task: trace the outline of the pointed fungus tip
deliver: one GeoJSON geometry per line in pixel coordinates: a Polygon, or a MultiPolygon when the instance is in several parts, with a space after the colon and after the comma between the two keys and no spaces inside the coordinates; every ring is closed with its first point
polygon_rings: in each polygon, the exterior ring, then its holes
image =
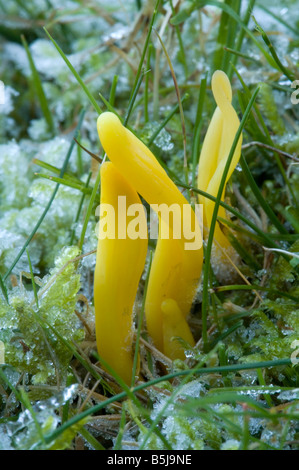
{"type": "Polygon", "coordinates": [[[224,71],[220,70],[216,70],[213,74],[211,82],[212,89],[216,102],[220,100],[221,101],[220,95],[224,92],[225,96],[226,94],[226,98],[230,103],[232,100],[232,90],[230,82],[228,77],[224,71]]]}
{"type": "Polygon", "coordinates": [[[99,129],[108,124],[120,123],[120,122],[119,118],[113,113],[108,111],[106,112],[104,112],[98,116],[97,123],[97,125],[98,129],[99,129]]]}

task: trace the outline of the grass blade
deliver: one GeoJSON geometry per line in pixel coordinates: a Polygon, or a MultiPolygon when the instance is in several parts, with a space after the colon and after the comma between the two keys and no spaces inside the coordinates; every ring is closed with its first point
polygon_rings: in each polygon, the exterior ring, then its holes
{"type": "Polygon", "coordinates": [[[83,90],[97,113],[100,114],[102,113],[102,110],[91,93],[88,88],[83,81],[83,80],[64,53],[57,43],[52,37],[46,28],[44,26],[44,29],[48,37],[51,41],[70,70],[83,90]]]}
{"type": "Polygon", "coordinates": [[[39,74],[37,70],[32,56],[25,37],[21,34],[21,39],[26,52],[31,71],[33,84],[36,90],[37,97],[43,114],[47,124],[49,130],[52,135],[55,133],[55,128],[52,115],[48,105],[48,103],[42,84],[39,74]]]}
{"type": "Polygon", "coordinates": [[[196,178],[197,180],[196,171],[199,157],[200,141],[200,133],[202,125],[202,117],[204,102],[205,95],[206,91],[207,78],[206,76],[201,80],[200,87],[197,107],[196,116],[194,127],[194,133],[192,141],[192,184],[195,188],[196,184],[196,178]]]}
{"type": "Polygon", "coordinates": [[[207,351],[208,344],[207,331],[207,321],[209,308],[208,303],[208,299],[209,275],[211,258],[213,239],[217,218],[218,210],[225,184],[226,178],[238,141],[257,96],[259,89],[257,87],[246,109],[237,132],[230,151],[223,173],[215,203],[211,224],[209,231],[209,235],[206,250],[203,277],[202,300],[202,335],[204,347],[207,351]]]}
{"type": "Polygon", "coordinates": [[[281,234],[287,234],[288,232],[278,219],[267,202],[262,195],[251,173],[247,163],[244,156],[241,154],[240,162],[241,166],[246,178],[249,185],[252,191],[260,205],[267,215],[269,219],[281,234]]]}
{"type": "MultiPolygon", "coordinates": [[[[8,270],[5,274],[3,278],[4,282],[6,280],[18,262],[28,246],[35,235],[47,214],[57,194],[60,184],[61,183],[57,183],[51,197],[40,218],[20,251],[8,270]]],[[[74,140],[72,140],[65,158],[62,168],[60,172],[60,178],[62,178],[65,172],[75,144],[74,140]]],[[[79,117],[78,123],[75,130],[75,136],[76,136],[82,124],[85,112],[83,109],[79,117]]]]}
{"type": "MultiPolygon", "coordinates": [[[[190,376],[190,374],[198,375],[207,374],[217,374],[247,370],[260,369],[290,365],[292,359],[288,358],[276,360],[241,364],[233,364],[225,366],[213,367],[207,367],[177,371],[141,384],[132,389],[132,393],[135,393],[165,381],[171,380],[177,377],[190,376]]],[[[69,420],[50,434],[44,436],[46,443],[52,442],[55,439],[67,429],[81,420],[96,413],[105,408],[112,403],[127,397],[126,391],[123,391],[92,407],[76,415],[69,420]]]]}
{"type": "Polygon", "coordinates": [[[143,326],[144,313],[147,290],[152,261],[152,252],[150,252],[150,257],[147,275],[146,277],[143,295],[142,303],[141,307],[138,321],[138,325],[136,335],[135,351],[134,356],[132,374],[132,378],[131,387],[134,387],[135,380],[136,376],[137,366],[139,354],[139,345],[140,339],[141,329],[143,326]]]}
{"type": "Polygon", "coordinates": [[[36,285],[34,278],[34,274],[33,272],[31,260],[28,249],[26,248],[27,255],[29,266],[32,283],[33,293],[34,291],[34,296],[36,304],[36,307],[39,308],[39,304],[37,292],[36,285]]]}
{"type": "Polygon", "coordinates": [[[292,81],[295,79],[295,76],[283,65],[278,56],[274,47],[269,39],[267,35],[260,25],[259,25],[254,17],[252,17],[256,25],[257,30],[258,30],[261,35],[263,40],[269,49],[270,52],[277,66],[276,68],[280,69],[289,80],[292,81]]]}
{"type": "MultiPolygon", "coordinates": [[[[276,62],[271,55],[267,52],[256,38],[255,36],[247,26],[241,19],[240,17],[228,4],[222,3],[216,0],[210,0],[203,2],[207,5],[211,5],[217,7],[225,12],[233,18],[234,18],[241,28],[243,28],[246,33],[251,39],[254,43],[259,49],[266,59],[271,66],[277,69],[278,67],[276,62]]],[[[202,6],[201,2],[194,1],[192,6],[189,11],[189,15],[193,11],[201,7],[202,6]]],[[[180,20],[181,22],[180,13],[172,19],[171,23],[174,25],[179,24],[180,20]]]]}

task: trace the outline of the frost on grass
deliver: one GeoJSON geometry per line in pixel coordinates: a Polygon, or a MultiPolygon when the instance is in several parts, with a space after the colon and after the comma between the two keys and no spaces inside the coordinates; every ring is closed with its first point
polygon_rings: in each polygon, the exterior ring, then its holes
{"type": "MultiPolygon", "coordinates": [[[[31,162],[34,156],[51,165],[61,167],[70,143],[64,138],[55,138],[44,142],[32,143],[28,141],[16,142],[0,145],[0,262],[2,276],[11,265],[39,220],[53,193],[56,184],[52,181],[34,176],[34,172],[40,169],[31,162]]],[[[55,254],[70,242],[70,235],[82,194],[76,189],[61,185],[51,206],[43,222],[30,245],[30,256],[35,272],[53,265],[55,254]]],[[[18,273],[24,270],[29,270],[26,252],[20,260],[13,273],[18,273]]],[[[70,165],[70,171],[76,170],[76,153],[74,152],[71,159],[74,163],[70,165]]],[[[48,172],[44,169],[43,174],[48,172]]]]}
{"type": "Polygon", "coordinates": [[[44,118],[40,118],[38,119],[32,119],[28,128],[28,133],[30,137],[33,141],[39,141],[44,139],[48,137],[50,137],[50,133],[48,129],[48,125],[45,119],[44,118]]]}
{"type": "Polygon", "coordinates": [[[9,209],[13,208],[20,209],[28,204],[29,199],[27,194],[30,180],[30,173],[28,159],[18,144],[14,142],[10,142],[9,144],[0,145],[0,191],[1,195],[0,204],[0,215],[9,209]]]}
{"type": "Polygon", "coordinates": [[[60,416],[57,410],[75,397],[77,389],[77,385],[72,385],[46,400],[38,401],[33,405],[31,410],[27,409],[20,413],[16,421],[8,422],[0,425],[1,442],[0,443],[0,450],[59,450],[69,447],[74,437],[84,423],[83,420],[76,425],[71,427],[60,436],[47,444],[43,438],[44,435],[48,435],[55,430],[61,422],[60,416]]]}
{"type": "MultiPolygon", "coordinates": [[[[299,292],[296,269],[287,260],[280,258],[276,265],[271,277],[271,287],[285,292],[294,297],[294,299],[280,298],[266,299],[260,307],[252,312],[254,320],[251,329],[251,336],[247,344],[250,348],[250,354],[239,359],[245,362],[279,359],[290,357],[294,349],[292,345],[299,338],[299,325],[298,304],[295,300],[298,296],[299,292]]],[[[290,252],[298,252],[299,242],[295,242],[290,248],[290,252]]]]}
{"type": "Polygon", "coordinates": [[[10,294],[9,305],[0,298],[0,338],[5,346],[5,362],[21,371],[31,374],[33,383],[46,383],[65,376],[66,369],[72,356],[72,352],[68,346],[74,340],[79,341],[82,337],[82,332],[75,311],[77,296],[80,286],[80,277],[76,273],[74,263],[66,264],[78,255],[78,248],[65,248],[56,259],[55,265],[50,274],[43,279],[40,293],[39,306],[37,307],[32,293],[24,288],[14,288],[10,294]]]}
{"type": "MultiPolygon", "coordinates": [[[[173,450],[235,450],[240,448],[241,443],[238,430],[242,425],[243,418],[236,414],[243,411],[241,405],[232,405],[225,403],[225,399],[222,399],[221,394],[217,394],[215,399],[209,404],[204,401],[210,398],[209,388],[215,385],[215,377],[207,375],[200,379],[192,380],[184,385],[177,394],[177,389],[172,389],[172,395],[164,394],[162,390],[156,394],[151,419],[154,420],[160,418],[161,433],[173,450]],[[229,419],[229,427],[227,425],[229,419]]],[[[145,448],[150,450],[165,449],[165,445],[159,437],[153,432],[148,437],[147,429],[141,428],[138,440],[139,445],[145,444],[145,448]]],[[[260,421],[256,422],[250,418],[249,425],[253,431],[260,427],[260,421]]],[[[125,438],[129,440],[129,433],[125,438]]],[[[240,394],[240,402],[243,399],[240,394]]]]}
{"type": "MultiPolygon", "coordinates": [[[[155,145],[164,152],[170,152],[174,147],[174,145],[172,141],[171,135],[163,128],[155,139],[154,142],[155,145]]],[[[159,123],[157,122],[150,122],[152,123],[147,123],[143,128],[141,137],[147,142],[148,142],[151,138],[157,131],[159,127],[159,123]]]]}
{"type": "MultiPolygon", "coordinates": [[[[210,448],[219,448],[222,440],[218,434],[217,426],[196,416],[188,416],[178,415],[177,406],[189,398],[200,397],[204,395],[205,391],[205,384],[198,380],[193,380],[182,387],[179,392],[173,390],[173,396],[165,395],[162,390],[156,394],[156,398],[153,410],[150,417],[153,421],[159,417],[162,423],[161,432],[173,450],[203,450],[207,444],[210,448]]],[[[144,441],[145,449],[155,450],[153,449],[165,449],[164,444],[158,436],[154,432],[148,437],[146,428],[141,430],[138,440],[141,445],[144,441]]]]}

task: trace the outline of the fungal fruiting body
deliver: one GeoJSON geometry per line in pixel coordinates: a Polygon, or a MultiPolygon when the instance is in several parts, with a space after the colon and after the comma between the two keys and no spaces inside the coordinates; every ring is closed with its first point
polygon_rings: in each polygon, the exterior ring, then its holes
{"type": "MultiPolygon", "coordinates": [[[[99,137],[103,147],[110,160],[129,183],[145,200],[159,216],[159,236],[149,278],[145,306],[146,325],[149,334],[157,348],[163,352],[172,350],[167,343],[170,341],[169,335],[165,334],[165,324],[163,327],[163,318],[169,316],[173,308],[173,315],[178,317],[180,313],[185,322],[200,280],[202,265],[202,238],[199,224],[195,213],[188,202],[175,185],[150,151],[131,131],[124,127],[117,116],[109,112],[100,115],[97,122],[99,137]],[[169,214],[167,219],[158,208],[162,206],[170,209],[173,203],[182,216],[186,208],[190,209],[188,213],[193,231],[193,240],[197,241],[192,248],[189,246],[192,241],[189,233],[185,232],[182,218],[177,223],[169,214]],[[172,299],[166,309],[167,314],[163,313],[162,303],[168,299],[172,299]],[[168,230],[168,237],[162,237],[163,228],[168,230]]],[[[183,329],[180,335],[186,342],[190,342],[191,334],[189,330],[186,338],[183,329]]]]}
{"type": "Polygon", "coordinates": [[[156,249],[152,264],[149,280],[145,306],[147,329],[156,347],[173,360],[178,358],[183,359],[185,358],[183,354],[184,349],[181,344],[177,343],[175,347],[171,339],[173,335],[181,338],[193,347],[194,341],[189,340],[192,338],[186,319],[189,313],[199,282],[201,271],[201,254],[192,251],[187,254],[181,240],[175,239],[170,235],[169,239],[162,238],[163,225],[164,223],[160,216],[159,221],[160,226],[156,249]],[[185,324],[184,329],[178,329],[175,335],[170,334],[170,323],[169,318],[172,310],[173,317],[178,317],[178,310],[182,319],[181,323],[185,324]],[[166,319],[164,313],[163,304],[168,301],[172,298],[172,302],[168,304],[167,310],[168,314],[166,319]],[[189,255],[194,257],[194,261],[199,263],[192,265],[189,255]],[[188,329],[188,335],[185,334],[188,329]],[[180,354],[176,354],[180,350],[180,354]]]}
{"type": "Polygon", "coordinates": [[[161,307],[163,318],[163,338],[164,354],[172,359],[178,359],[185,360],[185,345],[180,340],[184,340],[187,346],[195,347],[195,342],[186,319],[175,300],[168,298],[162,302],[161,307]]]}
{"type": "MultiPolygon", "coordinates": [[[[204,140],[199,160],[198,173],[198,189],[202,190],[215,197],[217,196],[223,172],[235,137],[240,123],[236,112],[232,105],[232,90],[231,85],[227,76],[223,71],[218,70],[213,74],[211,84],[214,97],[217,105],[204,140]]],[[[227,250],[228,252],[232,253],[232,248],[227,238],[222,231],[217,221],[214,234],[214,253],[216,256],[216,262],[227,262],[223,252],[227,250]]],[[[206,238],[208,234],[213,214],[214,206],[214,201],[199,195],[199,201],[203,206],[203,218],[206,238]]],[[[231,176],[239,160],[241,153],[242,136],[240,136],[234,153],[226,179],[225,185],[231,176]]],[[[225,209],[219,206],[218,217],[226,218],[225,209]]],[[[222,196],[222,202],[225,192],[225,186],[222,196]]]]}
{"type": "MultiPolygon", "coordinates": [[[[111,162],[106,162],[101,167],[101,207],[104,211],[107,206],[106,214],[102,213],[99,225],[99,233],[94,283],[94,297],[97,347],[99,354],[127,384],[131,383],[133,361],[132,344],[134,331],[133,326],[133,307],[140,278],[144,268],[147,250],[147,238],[129,238],[127,229],[133,217],[126,217],[126,227],[121,227],[122,238],[119,237],[118,225],[121,218],[119,212],[119,197],[126,197],[126,205],[141,204],[140,198],[135,190],[111,162]]],[[[144,217],[144,223],[146,224],[145,212],[138,217],[144,217]]]]}

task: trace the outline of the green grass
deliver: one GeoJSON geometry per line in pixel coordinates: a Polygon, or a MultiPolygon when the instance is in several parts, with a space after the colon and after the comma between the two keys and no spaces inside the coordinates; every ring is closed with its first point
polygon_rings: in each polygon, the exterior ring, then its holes
{"type": "Polygon", "coordinates": [[[5,344],[5,364],[0,364],[0,447],[27,450],[67,449],[122,450],[176,450],[183,445],[185,450],[295,450],[299,449],[298,404],[299,373],[295,359],[299,337],[299,245],[298,108],[290,103],[292,81],[297,78],[298,61],[292,52],[298,43],[299,13],[290,0],[285,3],[290,10],[282,17],[269,1],[233,1],[179,2],[158,0],[148,8],[143,1],[123,2],[117,7],[106,2],[74,2],[75,6],[56,11],[49,0],[45,12],[36,0],[32,0],[14,10],[12,2],[0,3],[2,44],[5,49],[17,41],[28,63],[26,72],[18,57],[7,59],[4,53],[0,66],[2,81],[18,92],[12,96],[13,108],[1,115],[0,148],[0,339],[5,344]],[[172,362],[151,346],[144,318],[145,298],[155,244],[151,241],[135,307],[136,321],[133,379],[129,387],[96,351],[93,297],[93,274],[97,241],[94,231],[98,221],[95,212],[100,199],[100,164],[107,159],[96,136],[96,116],[107,110],[116,113],[124,124],[149,147],[172,180],[193,204],[199,193],[215,202],[209,235],[205,242],[202,278],[188,321],[198,344],[187,351],[186,360],[172,362]],[[197,169],[201,146],[215,107],[210,85],[212,72],[219,67],[229,75],[233,90],[233,103],[240,121],[216,198],[197,188],[197,169]],[[238,271],[223,281],[212,268],[213,234],[218,219],[240,257],[238,271]],[[225,180],[238,138],[243,133],[243,144],[240,162],[227,186],[225,201],[221,201],[225,180]],[[229,220],[217,216],[220,206],[226,210],[229,220]],[[139,381],[135,379],[140,358],[139,381]]]}

